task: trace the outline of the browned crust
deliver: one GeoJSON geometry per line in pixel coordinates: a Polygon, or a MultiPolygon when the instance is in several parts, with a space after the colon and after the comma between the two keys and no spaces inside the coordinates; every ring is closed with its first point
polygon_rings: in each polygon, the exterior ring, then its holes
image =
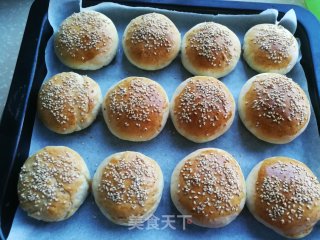
{"type": "MultiPolygon", "coordinates": [[[[167,61],[171,62],[173,58],[175,58],[177,54],[175,53],[178,51],[169,51],[168,52],[167,47],[163,46],[159,47],[156,49],[151,49],[147,48],[145,43],[139,43],[135,44],[131,42],[130,37],[131,39],[132,33],[128,32],[125,39],[126,52],[129,57],[130,55],[130,60],[138,65],[145,66],[159,66],[166,65],[167,61]]],[[[171,36],[169,35],[167,38],[169,43],[170,41],[173,45],[175,39],[171,36]]]]}
{"type": "MultiPolygon", "coordinates": [[[[189,46],[194,45],[190,42],[190,38],[192,38],[194,34],[190,34],[187,38],[186,47],[186,56],[190,62],[195,68],[200,69],[204,71],[210,70],[220,72],[224,71],[225,69],[229,67],[229,64],[225,61],[230,58],[231,58],[232,55],[230,53],[222,51],[217,51],[215,55],[216,59],[212,61],[205,56],[199,55],[199,52],[194,48],[193,48],[189,46]]],[[[222,42],[221,39],[218,39],[217,42],[222,42]]]]}
{"type": "MultiPolygon", "coordinates": [[[[34,218],[45,221],[60,221],[69,217],[74,213],[85,198],[87,194],[86,192],[84,196],[77,196],[79,190],[84,184],[88,185],[84,189],[88,190],[89,172],[83,160],[79,154],[68,148],[64,147],[45,147],[27,159],[23,166],[19,176],[18,187],[18,195],[21,208],[34,218]],[[46,179],[36,181],[33,175],[37,176],[35,171],[40,171],[38,174],[47,174],[47,170],[52,171],[57,168],[63,168],[60,174],[49,174],[46,179]],[[57,187],[53,187],[56,181],[58,185],[57,187]],[[47,161],[49,157],[54,161],[47,161]],[[40,172],[45,170],[45,173],[40,172]],[[38,183],[38,185],[33,184],[38,183]]],[[[40,175],[36,178],[42,178],[40,175]]]]}
{"type": "Polygon", "coordinates": [[[260,24],[249,29],[244,38],[244,57],[248,64],[254,69],[260,72],[268,72],[279,71],[285,70],[284,74],[290,70],[296,62],[298,55],[298,47],[297,42],[293,35],[287,30],[280,25],[270,24],[260,24]]]}
{"type": "MultiPolygon", "coordinates": [[[[96,184],[98,184],[97,192],[95,190],[95,200],[99,203],[99,207],[104,209],[110,218],[117,223],[130,225],[131,218],[134,217],[141,221],[145,221],[146,214],[148,214],[155,209],[161,197],[163,182],[161,170],[155,161],[151,160],[143,155],[135,152],[131,152],[124,152],[113,155],[109,158],[107,164],[103,165],[101,170],[97,169],[101,172],[101,177],[96,184]],[[129,177],[123,180],[123,187],[119,190],[119,182],[114,178],[118,178],[121,176],[130,176],[130,172],[139,172],[144,173],[143,176],[138,175],[141,181],[139,187],[140,191],[145,191],[145,193],[141,193],[140,198],[142,194],[146,194],[146,199],[143,201],[139,198],[136,193],[128,194],[137,189],[134,186],[135,177],[129,177]],[[108,194],[116,194],[114,191],[110,192],[104,189],[101,184],[107,181],[111,189],[113,186],[116,191],[121,191],[121,200],[115,201],[108,197],[108,194]],[[140,165],[130,165],[136,158],[139,157],[140,161],[142,161],[140,165]],[[122,160],[123,161],[130,166],[130,169],[124,169],[122,160]],[[114,169],[118,169],[116,173],[114,172],[114,169]],[[116,177],[112,174],[112,172],[116,174],[116,177]],[[128,197],[130,194],[130,200],[128,197]]],[[[134,220],[131,224],[134,224],[134,220]]]]}
{"type": "Polygon", "coordinates": [[[109,91],[106,96],[103,103],[103,110],[107,117],[105,118],[109,129],[119,137],[124,139],[143,140],[150,139],[159,133],[162,129],[166,121],[168,114],[169,103],[166,94],[162,88],[150,79],[139,77],[130,77],[123,80],[109,91]],[[132,84],[135,84],[140,83],[146,87],[151,86],[154,91],[148,93],[138,93],[133,90],[132,84]],[[123,112],[118,110],[112,110],[121,104],[119,103],[129,104],[129,108],[123,112]],[[127,93],[124,97],[116,93],[120,91],[120,89],[126,89],[127,93]],[[129,103],[139,99],[140,103],[136,105],[131,109],[132,104],[129,103]]]}
{"type": "MultiPolygon", "coordinates": [[[[271,71],[274,69],[280,69],[285,68],[290,64],[292,60],[292,56],[289,56],[281,60],[283,61],[278,61],[272,60],[269,56],[268,52],[267,52],[260,48],[257,44],[253,43],[254,37],[254,36],[249,35],[246,40],[247,42],[247,48],[250,49],[246,54],[247,58],[251,58],[248,60],[253,62],[249,65],[258,65],[260,69],[261,68],[265,69],[266,73],[267,71],[271,71]]],[[[278,47],[277,45],[273,45],[271,49],[275,52],[275,56],[277,57],[281,57],[278,51],[278,47]]]]}
{"type": "Polygon", "coordinates": [[[215,149],[204,149],[185,159],[180,168],[175,171],[179,171],[177,190],[173,192],[179,204],[183,209],[183,214],[192,215],[192,220],[203,226],[207,226],[213,223],[219,219],[226,218],[230,216],[236,215],[241,212],[246,194],[245,191],[245,183],[241,169],[232,156],[223,151],[215,149]],[[201,166],[199,160],[203,155],[211,159],[214,157],[221,169],[227,169],[236,178],[227,179],[227,172],[223,172],[223,170],[217,171],[217,168],[212,168],[208,163],[201,166]],[[223,198],[223,194],[227,192],[232,195],[232,199],[225,201],[223,198]],[[208,177],[212,180],[213,186],[204,184],[203,181],[209,181],[208,177]],[[230,184],[235,188],[232,190],[227,190],[225,186],[230,184]],[[205,175],[200,172],[206,169],[207,175],[205,180],[205,175]],[[191,177],[197,175],[197,179],[191,177]],[[199,182],[195,185],[195,181],[199,182]],[[211,203],[208,206],[207,202],[211,203]],[[192,180],[188,183],[191,178],[192,180]]]}
{"type": "Polygon", "coordinates": [[[185,56],[188,60],[192,67],[200,71],[206,72],[210,71],[218,73],[228,71],[228,69],[233,69],[239,58],[241,50],[239,41],[235,34],[231,30],[224,26],[216,23],[210,22],[199,24],[187,32],[184,38],[184,46],[185,56]],[[214,31],[218,29],[226,35],[222,35],[216,34],[211,36],[204,44],[200,38],[199,42],[193,40],[196,36],[200,34],[205,36],[207,34],[211,31],[214,31]],[[209,45],[208,41],[212,41],[216,46],[211,48],[209,45]],[[204,54],[203,51],[207,53],[208,54],[204,54]]]}
{"type": "Polygon", "coordinates": [[[310,108],[308,100],[305,94],[301,88],[291,80],[282,75],[276,74],[278,75],[269,75],[257,76],[250,88],[241,101],[242,101],[243,111],[244,112],[246,125],[253,129],[259,136],[263,136],[263,138],[277,141],[286,140],[291,140],[295,136],[303,129],[309,121],[310,112],[310,108]],[[270,89],[260,85],[259,83],[265,80],[270,80],[271,82],[273,77],[280,78],[282,82],[287,82],[290,86],[290,90],[284,90],[283,86],[278,85],[274,82],[272,90],[273,92],[277,91],[281,92],[281,96],[284,100],[285,107],[279,106],[278,103],[279,98],[268,98],[265,93],[261,94],[262,91],[267,91],[270,95],[270,89]],[[260,101],[260,99],[268,105],[274,107],[254,107],[257,100],[260,101]],[[302,111],[302,115],[298,112],[294,116],[291,105],[294,99],[294,106],[298,106],[298,109],[302,111]]]}
{"type": "Polygon", "coordinates": [[[97,107],[99,107],[101,103],[101,93],[100,88],[96,82],[87,76],[82,76],[73,72],[64,72],[55,75],[43,84],[38,95],[37,107],[38,115],[39,117],[46,127],[55,132],[63,134],[80,130],[92,122],[97,114],[97,107]]]}
{"type": "Polygon", "coordinates": [[[71,67],[84,65],[86,63],[101,55],[105,55],[112,54],[114,41],[116,36],[113,35],[116,31],[112,21],[103,14],[93,11],[85,12],[76,13],[64,20],[54,38],[54,48],[57,56],[65,65],[72,65],[71,67]]]}
{"type": "MultiPolygon", "coordinates": [[[[55,35],[54,42],[54,48],[58,58],[64,63],[70,63],[70,62],[74,65],[80,65],[85,63],[93,59],[99,55],[101,54],[105,54],[109,51],[107,46],[110,45],[110,39],[106,36],[104,34],[104,36],[106,40],[103,42],[99,42],[95,44],[95,48],[91,48],[85,51],[78,48],[73,49],[69,50],[71,49],[63,44],[60,40],[60,34],[59,32],[55,35]]],[[[90,40],[86,37],[81,37],[80,40],[83,44],[84,45],[89,44],[90,40]]]]}
{"type": "Polygon", "coordinates": [[[175,123],[180,130],[197,138],[208,138],[211,136],[218,134],[228,125],[229,121],[233,119],[234,115],[235,107],[234,101],[232,96],[225,86],[217,79],[210,77],[195,77],[190,81],[188,82],[179,95],[174,98],[173,118],[175,118],[175,123]],[[219,93],[224,97],[221,97],[221,102],[216,101],[216,99],[211,99],[211,102],[204,97],[196,88],[195,84],[199,84],[205,86],[211,86],[219,90],[219,93]],[[183,105],[184,105],[183,97],[186,92],[193,92],[196,96],[194,101],[190,99],[190,105],[184,109],[183,105]],[[207,100],[207,111],[204,116],[203,108],[199,108],[189,111],[190,107],[195,106],[200,102],[206,102],[207,100]],[[179,115],[187,112],[189,121],[181,119],[179,115]],[[214,107],[210,106],[208,107],[209,104],[213,104],[214,107]]]}
{"type": "Polygon", "coordinates": [[[169,64],[177,55],[180,49],[180,44],[181,40],[179,31],[170,19],[163,15],[155,13],[151,13],[140,16],[132,20],[126,28],[123,38],[123,46],[126,55],[130,61],[135,65],[142,68],[159,69],[169,64]],[[163,30],[163,35],[155,33],[161,25],[156,22],[161,22],[166,30],[163,30]],[[152,17],[152,24],[147,20],[143,19],[148,19],[152,17]],[[151,29],[143,34],[143,29],[151,29]],[[137,31],[142,32],[137,35],[137,31]]]}
{"type": "MultiPolygon", "coordinates": [[[[304,164],[298,161],[284,157],[275,157],[264,160],[259,170],[257,180],[255,186],[256,188],[255,203],[254,207],[256,215],[268,224],[282,232],[285,235],[289,237],[296,237],[311,230],[313,226],[320,218],[320,197],[319,197],[309,205],[305,204],[301,205],[298,199],[308,197],[308,195],[298,196],[298,194],[296,203],[292,202],[287,204],[291,204],[290,210],[279,202],[277,208],[284,207],[285,213],[280,217],[275,217],[274,221],[269,215],[272,207],[276,207],[275,204],[271,204],[266,201],[262,202],[260,195],[264,193],[262,191],[264,179],[269,176],[277,177],[279,179],[287,182],[288,186],[293,191],[280,191],[286,199],[288,199],[294,196],[294,189],[298,188],[299,184],[294,185],[290,184],[290,181],[300,179],[303,181],[308,176],[315,177],[310,169],[304,164]],[[297,172],[296,166],[303,168],[306,171],[301,171],[297,172]],[[300,219],[297,217],[301,211],[303,215],[300,219]]],[[[320,192],[319,181],[316,185],[320,192]]],[[[310,191],[317,191],[314,189],[310,189],[310,191]]],[[[274,192],[278,191],[275,187],[274,192]]],[[[281,184],[282,188],[285,185],[281,184]]]]}

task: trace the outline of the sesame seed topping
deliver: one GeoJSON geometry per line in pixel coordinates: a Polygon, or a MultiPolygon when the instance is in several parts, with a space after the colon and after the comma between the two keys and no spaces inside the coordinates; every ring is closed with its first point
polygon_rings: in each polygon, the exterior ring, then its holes
{"type": "Polygon", "coordinates": [[[289,33],[285,28],[280,25],[270,24],[263,25],[259,25],[254,28],[256,32],[255,36],[251,41],[259,47],[263,51],[267,52],[267,58],[274,63],[281,63],[285,59],[287,59],[290,55],[290,50],[294,44],[295,40],[293,35],[289,34],[289,33]]]}
{"type": "Polygon", "coordinates": [[[136,154],[129,158],[123,155],[121,158],[117,159],[114,158],[110,160],[103,170],[101,181],[97,189],[102,193],[106,200],[108,199],[117,204],[130,204],[132,208],[136,208],[138,205],[143,207],[149,196],[150,190],[150,186],[156,183],[157,179],[152,163],[148,161],[136,154]]]}
{"type": "MultiPolygon", "coordinates": [[[[309,107],[308,102],[300,87],[290,79],[281,75],[271,75],[267,77],[265,75],[262,77],[254,80],[252,87],[255,97],[251,100],[246,102],[245,104],[257,113],[259,118],[269,119],[270,123],[279,124],[295,121],[298,126],[303,125],[309,117],[309,107]]],[[[261,125],[258,119],[255,126],[259,127],[261,125]]]]}
{"type": "Polygon", "coordinates": [[[169,53],[172,49],[172,45],[173,43],[169,36],[171,35],[173,31],[172,28],[175,27],[172,22],[165,18],[161,15],[156,13],[149,13],[151,14],[146,14],[133,20],[131,28],[132,29],[132,34],[130,38],[131,43],[136,44],[144,43],[144,48],[150,50],[150,54],[157,55],[156,49],[164,47],[169,53]]]}
{"type": "Polygon", "coordinates": [[[232,110],[232,104],[229,100],[224,87],[223,84],[218,81],[212,81],[209,79],[197,80],[199,79],[189,81],[179,96],[176,102],[176,106],[174,112],[177,116],[178,120],[182,123],[196,125],[200,128],[204,126],[208,126],[215,127],[217,120],[218,122],[220,117],[225,119],[229,117],[232,110]]]}
{"type": "MultiPolygon", "coordinates": [[[[161,93],[158,85],[150,80],[146,81],[142,79],[136,78],[130,78],[132,79],[123,82],[118,85],[110,92],[109,96],[110,102],[109,106],[111,113],[111,118],[117,119],[123,117],[128,120],[123,122],[124,127],[131,127],[130,122],[134,122],[133,126],[138,128],[142,128],[142,123],[147,123],[151,121],[152,116],[156,114],[161,116],[164,107],[166,103],[166,100],[162,93],[161,93]]],[[[143,131],[148,131],[148,128],[143,127],[143,131]]]]}
{"type": "MultiPolygon", "coordinates": [[[[83,77],[74,73],[73,74],[67,73],[62,73],[56,75],[48,81],[44,83],[39,94],[39,101],[41,110],[48,110],[53,118],[58,124],[62,125],[70,123],[69,120],[75,118],[76,120],[75,124],[79,121],[83,122],[86,116],[90,111],[90,104],[94,101],[90,95],[88,90],[91,84],[87,77],[83,77]]],[[[66,130],[65,128],[62,129],[66,130]]]]}
{"type": "MultiPolygon", "coordinates": [[[[266,208],[262,210],[269,220],[283,224],[301,220],[305,217],[305,213],[310,210],[316,201],[320,202],[320,184],[315,176],[311,174],[303,167],[291,161],[278,161],[268,166],[269,170],[265,170],[265,173],[261,179],[256,185],[256,189],[259,203],[266,205],[266,208]]],[[[310,218],[306,218],[305,221],[310,221],[310,218]]]]}
{"type": "Polygon", "coordinates": [[[220,67],[225,64],[230,66],[231,61],[235,56],[231,50],[234,44],[233,44],[231,35],[231,31],[221,25],[211,22],[206,22],[201,25],[195,32],[191,32],[189,40],[191,48],[197,51],[198,55],[206,58],[210,63],[214,67],[220,67]]]}
{"type": "Polygon", "coordinates": [[[242,187],[239,180],[240,177],[237,170],[233,164],[231,157],[213,152],[208,153],[202,153],[195,157],[187,160],[182,167],[180,171],[180,179],[178,187],[178,191],[182,194],[189,197],[185,200],[192,205],[192,209],[195,213],[209,216],[215,213],[222,214],[235,212],[239,210],[239,204],[235,203],[234,198],[239,197],[242,193],[242,187]]]}
{"type": "Polygon", "coordinates": [[[20,203],[33,202],[33,206],[38,206],[39,210],[41,207],[47,209],[53,204],[51,203],[58,201],[59,195],[68,192],[66,185],[72,184],[74,182],[82,175],[76,164],[72,155],[67,152],[54,156],[45,150],[34,154],[34,160],[31,164],[27,161],[21,169],[19,177],[19,189],[18,187],[20,203]]]}
{"type": "Polygon", "coordinates": [[[98,51],[100,47],[107,45],[111,38],[107,35],[106,31],[100,30],[107,28],[111,21],[107,18],[102,18],[99,13],[91,11],[92,12],[86,12],[74,13],[63,22],[60,27],[59,31],[56,36],[55,43],[56,50],[59,50],[58,54],[62,57],[65,53],[74,58],[80,57],[83,62],[87,60],[86,56],[79,52],[79,50],[84,51],[98,51]]]}

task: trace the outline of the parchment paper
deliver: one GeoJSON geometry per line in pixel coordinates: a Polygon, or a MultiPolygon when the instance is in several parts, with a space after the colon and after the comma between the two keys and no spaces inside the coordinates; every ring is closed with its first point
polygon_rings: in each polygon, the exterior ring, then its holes
{"type": "MultiPolygon", "coordinates": [[[[215,140],[204,144],[198,144],[190,142],[176,132],[170,119],[159,136],[150,141],[142,143],[136,143],[120,140],[113,136],[107,128],[101,113],[91,127],[80,132],[69,135],[59,135],[47,130],[37,117],[34,126],[30,154],[34,153],[47,145],[65,145],[79,152],[85,160],[90,170],[92,177],[98,165],[108,156],[113,153],[126,150],[139,151],[155,159],[161,167],[164,175],[165,183],[163,195],[159,206],[154,215],[159,218],[158,223],[159,228],[165,227],[165,215],[173,215],[175,230],[168,227],[162,230],[157,229],[147,230],[147,222],[143,226],[144,230],[134,229],[130,230],[126,227],[116,225],[107,220],[100,212],[94,202],[92,196],[88,198],[80,209],[68,220],[56,223],[47,223],[35,220],[29,217],[19,207],[16,213],[9,239],[19,240],[30,239],[197,239],[280,239],[281,237],[255,220],[246,207],[236,220],[226,227],[218,229],[208,229],[186,224],[186,230],[182,229],[182,219],[177,217],[178,213],[170,199],[169,189],[171,174],[177,163],[185,156],[195,150],[206,147],[212,147],[221,148],[231,153],[238,161],[246,177],[254,165],[266,158],[279,155],[295,158],[305,163],[320,177],[320,141],[314,113],[312,113],[311,120],[305,132],[298,138],[289,144],[283,145],[268,144],[259,140],[246,130],[242,124],[237,113],[231,128],[227,133],[215,140]]],[[[157,12],[165,14],[176,24],[182,35],[190,28],[198,23],[206,21],[213,21],[224,24],[235,32],[242,42],[245,32],[254,25],[261,23],[275,23],[277,16],[277,10],[269,10],[259,15],[235,16],[221,15],[217,16],[178,12],[148,8],[139,8],[127,7],[111,3],[104,3],[91,8],[107,15],[115,23],[121,40],[124,29],[131,19],[139,15],[150,12],[157,12]]],[[[141,70],[130,64],[123,54],[122,48],[120,45],[117,55],[110,65],[96,71],[74,71],[82,74],[86,74],[97,81],[104,95],[110,86],[128,76],[143,76],[158,81],[165,89],[170,99],[178,84],[192,75],[182,67],[180,56],[170,65],[162,70],[149,72],[141,70]]],[[[62,2],[55,0],[50,2],[49,13],[49,20],[55,31],[63,20],[71,14],[79,11],[79,2],[72,0],[62,2]]],[[[248,67],[241,58],[236,69],[226,77],[220,79],[228,86],[237,101],[240,90],[245,81],[257,73],[248,67]]],[[[47,79],[58,73],[71,70],[58,61],[54,53],[51,37],[46,48],[46,63],[48,71],[47,79]]],[[[298,62],[289,75],[307,92],[307,83],[303,69],[298,62]]],[[[282,22],[291,30],[295,30],[295,15],[291,12],[289,18],[282,22]]],[[[319,239],[320,231],[319,223],[306,239],[319,239]]]]}

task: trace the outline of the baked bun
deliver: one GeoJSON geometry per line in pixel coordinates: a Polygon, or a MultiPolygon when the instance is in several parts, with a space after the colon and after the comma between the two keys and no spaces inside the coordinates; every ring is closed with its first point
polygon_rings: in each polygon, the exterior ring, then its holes
{"type": "Polygon", "coordinates": [[[238,105],[240,118],[248,130],[258,138],[264,141],[276,144],[284,144],[290,142],[301,134],[307,126],[310,118],[310,106],[308,98],[302,89],[291,79],[276,73],[264,73],[255,76],[247,81],[240,92],[238,105]]]}
{"type": "Polygon", "coordinates": [[[108,17],[98,12],[92,11],[86,11],[73,14],[63,21],[59,29],[54,38],[54,45],[55,53],[62,63],[71,68],[85,70],[95,70],[100,68],[109,64],[115,56],[118,48],[118,34],[114,24],[108,17]]]}
{"type": "Polygon", "coordinates": [[[110,131],[117,137],[124,140],[135,141],[147,141],[157,136],[163,128],[167,120],[169,112],[169,101],[165,91],[157,82],[143,77],[128,77],[119,82],[108,91],[103,101],[102,108],[104,119],[110,131]]]}
{"type": "Polygon", "coordinates": [[[210,141],[218,137],[227,131],[230,127],[234,119],[235,113],[235,103],[232,95],[225,85],[214,77],[196,76],[188,79],[181,83],[176,90],[172,98],[170,110],[171,118],[177,131],[189,140],[199,143],[210,141]]]}
{"type": "Polygon", "coordinates": [[[156,70],[164,68],[174,60],[178,54],[180,49],[181,39],[180,33],[172,21],[164,15],[156,13],[149,13],[137,17],[132,20],[125,29],[122,41],[123,49],[126,56],[131,63],[137,67],[146,70],[156,70]]]}
{"type": "Polygon", "coordinates": [[[203,227],[216,228],[225,226],[234,220],[239,214],[244,207],[246,195],[245,186],[245,181],[240,167],[236,160],[228,153],[220,149],[212,148],[204,148],[196,151],[190,154],[180,161],[173,172],[171,180],[171,197],[174,204],[181,214],[186,215],[191,215],[192,223],[203,227]]]}
{"type": "Polygon", "coordinates": [[[196,25],[185,34],[182,41],[181,58],[184,66],[188,71],[195,75],[201,75],[210,76],[218,78],[222,77],[230,73],[236,66],[241,54],[241,45],[237,36],[227,27],[217,23],[211,22],[205,22],[196,25]]]}
{"type": "Polygon", "coordinates": [[[127,151],[114,154],[105,159],[98,168],[94,176],[92,184],[92,189],[95,201],[102,213],[111,221],[120,225],[131,226],[136,225],[145,221],[155,212],[160,202],[164,184],[162,172],[158,164],[152,159],[140,153],[136,152],[127,151]]]}
{"type": "Polygon", "coordinates": [[[64,72],[55,75],[43,84],[39,92],[37,108],[39,117],[46,127],[57,133],[66,134],[81,130],[89,126],[95,119],[99,111],[102,99],[101,91],[99,85],[93,80],[87,76],[82,76],[73,72],[64,72]]]}
{"type": "Polygon", "coordinates": [[[299,53],[299,47],[297,41],[293,35],[286,29],[280,25],[272,24],[259,24],[249,29],[245,35],[243,45],[243,55],[245,60],[251,68],[260,73],[267,72],[272,72],[276,73],[285,74],[289,72],[293,68],[296,63],[298,59],[299,53]]]}
{"type": "Polygon", "coordinates": [[[320,185],[318,180],[309,168],[301,162],[290,158],[278,156],[266,159],[262,161],[254,167],[248,176],[246,181],[247,189],[247,207],[257,220],[278,233],[289,238],[301,238],[307,235],[312,231],[313,227],[320,218],[320,185]]]}
{"type": "Polygon", "coordinates": [[[31,217],[40,220],[48,222],[62,221],[72,216],[86,199],[89,188],[90,175],[85,162],[78,153],[69,148],[61,146],[49,146],[40,150],[36,153],[28,158],[22,167],[19,177],[18,186],[18,194],[21,208],[31,217]]]}

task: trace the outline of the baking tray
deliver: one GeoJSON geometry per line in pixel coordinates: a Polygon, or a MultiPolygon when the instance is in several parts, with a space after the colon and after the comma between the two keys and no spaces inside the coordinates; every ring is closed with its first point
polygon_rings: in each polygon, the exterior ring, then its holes
{"type": "MultiPolygon", "coordinates": [[[[23,163],[28,156],[33,125],[36,113],[36,100],[38,91],[46,75],[46,68],[44,59],[46,44],[52,34],[52,29],[48,21],[47,9],[48,11],[49,0],[36,0],[31,7],[14,74],[8,98],[0,124],[0,157],[1,161],[0,176],[0,237],[4,239],[8,236],[18,203],[16,188],[19,171],[23,163]]],[[[298,21],[298,26],[295,35],[300,39],[302,56],[301,65],[303,66],[308,82],[309,93],[319,127],[320,119],[320,69],[313,66],[320,66],[320,35],[318,31],[320,28],[320,24],[312,14],[306,10],[300,7],[292,5],[220,1],[190,0],[189,1],[171,0],[118,0],[114,2],[130,6],[146,6],[173,10],[194,12],[212,14],[256,14],[268,8],[276,8],[279,12],[279,17],[282,17],[289,9],[294,9],[297,15],[298,21]]],[[[87,0],[82,3],[84,7],[95,5],[103,1],[95,0],[87,0]]]]}

